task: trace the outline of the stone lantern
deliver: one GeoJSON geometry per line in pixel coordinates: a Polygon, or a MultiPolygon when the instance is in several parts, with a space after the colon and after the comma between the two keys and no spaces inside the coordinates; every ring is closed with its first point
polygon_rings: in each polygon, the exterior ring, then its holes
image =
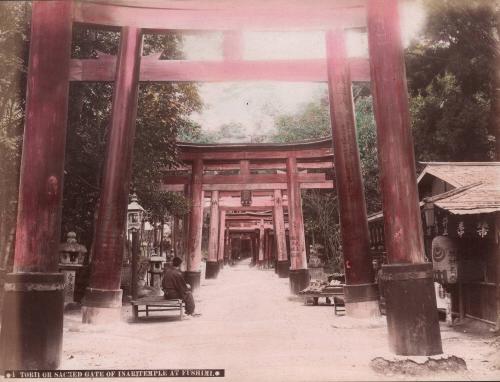
{"type": "Polygon", "coordinates": [[[148,270],[150,282],[150,286],[157,288],[161,288],[161,282],[163,270],[163,264],[165,263],[165,259],[161,256],[151,256],[149,259],[149,268],[148,270]]]}
{"type": "Polygon", "coordinates": [[[129,233],[134,230],[139,231],[141,230],[145,211],[143,207],[138,203],[138,199],[136,194],[131,195],[131,200],[127,208],[127,232],[129,233]]]}
{"type": "Polygon", "coordinates": [[[69,232],[67,235],[67,239],[65,243],[61,243],[59,248],[60,258],[59,269],[64,274],[65,282],[65,305],[67,304],[74,303],[74,298],[75,286],[78,272],[81,272],[84,267],[84,262],[87,251],[86,247],[78,243],[76,239],[76,232],[69,232]]]}

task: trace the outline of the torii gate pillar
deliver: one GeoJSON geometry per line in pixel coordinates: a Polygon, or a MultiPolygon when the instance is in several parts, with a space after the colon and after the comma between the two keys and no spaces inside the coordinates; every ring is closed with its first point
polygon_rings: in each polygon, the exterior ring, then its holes
{"type": "Polygon", "coordinates": [[[399,26],[398,0],[372,0],[367,3],[370,62],[374,107],[377,129],[378,154],[383,205],[385,238],[389,264],[382,267],[382,276],[386,301],[389,342],[392,349],[397,355],[432,355],[442,353],[442,348],[433,281],[432,263],[424,263],[424,246],[416,179],[414,152],[410,123],[404,59],[399,26]]]}
{"type": "Polygon", "coordinates": [[[33,1],[31,35],[27,83],[26,114],[22,156],[14,265],[14,272],[6,275],[2,325],[0,339],[0,370],[11,369],[56,369],[60,362],[63,336],[64,278],[58,270],[63,178],[68,104],[68,84],[72,29],[72,1],[33,1]]]}
{"type": "Polygon", "coordinates": [[[282,190],[274,190],[273,220],[276,244],[276,272],[280,278],[287,278],[289,275],[289,266],[287,252],[287,247],[283,208],[282,190]]]}
{"type": "Polygon", "coordinates": [[[202,237],[203,215],[203,190],[202,186],[203,168],[203,163],[202,159],[194,159],[192,166],[192,175],[190,191],[191,191],[191,211],[189,215],[189,226],[188,249],[186,266],[186,270],[184,273],[184,277],[187,283],[190,284],[193,290],[197,289],[200,285],[201,271],[201,251],[202,237]]]}
{"type": "Polygon", "coordinates": [[[120,45],[117,63],[115,84],[113,96],[112,114],[110,132],[108,140],[106,160],[104,164],[103,181],[98,212],[89,287],[87,287],[83,302],[82,319],[83,323],[95,323],[119,321],[122,303],[122,291],[120,287],[122,262],[125,240],[126,215],[132,166],[132,160],[137,104],[139,71],[142,45],[142,33],[139,28],[123,27],[121,31],[120,45]]]}
{"type": "Polygon", "coordinates": [[[212,191],[210,213],[210,226],[209,233],[208,252],[208,256],[206,264],[206,268],[205,279],[212,279],[217,278],[219,270],[218,254],[219,230],[219,191],[212,191]]]}
{"type": "Polygon", "coordinates": [[[225,228],[226,222],[226,211],[221,209],[220,214],[219,221],[219,225],[218,250],[217,259],[219,266],[219,270],[223,268],[225,261],[225,242],[226,226],[225,228]]]}
{"type": "Polygon", "coordinates": [[[346,283],[344,290],[345,295],[346,315],[361,318],[381,315],[378,305],[378,289],[374,281],[374,274],[370,254],[369,235],[362,176],[357,141],[349,65],[345,47],[344,34],[342,30],[328,31],[326,35],[327,55],[327,63],[331,122],[334,150],[335,171],[337,182],[337,190],[339,201],[339,210],[346,283]]]}
{"type": "Polygon", "coordinates": [[[309,285],[310,277],[307,267],[307,263],[305,247],[304,224],[303,219],[300,186],[298,179],[298,172],[296,158],[290,156],[287,160],[288,199],[289,223],[290,249],[290,254],[291,264],[289,276],[290,280],[290,289],[293,294],[298,294],[298,292],[304,289],[309,285]]]}

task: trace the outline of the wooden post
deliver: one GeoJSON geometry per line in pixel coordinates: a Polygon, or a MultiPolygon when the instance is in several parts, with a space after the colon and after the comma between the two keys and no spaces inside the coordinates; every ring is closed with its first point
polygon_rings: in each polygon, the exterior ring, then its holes
{"type": "MultiPolygon", "coordinates": [[[[187,268],[188,249],[189,237],[189,233],[190,213],[186,213],[182,218],[182,241],[180,245],[182,252],[182,258],[183,262],[181,265],[181,269],[185,271],[187,268]]],[[[188,199],[190,199],[191,195],[190,185],[185,185],[184,190],[184,196],[188,199]]]]}
{"type": "Polygon", "coordinates": [[[64,287],[64,275],[58,271],[63,177],[67,120],[69,73],[72,30],[72,1],[33,1],[26,99],[25,125],[22,156],[14,263],[13,273],[6,275],[2,325],[0,337],[0,369],[57,369],[60,363],[63,329],[64,287]]]}
{"type": "Polygon", "coordinates": [[[218,254],[219,228],[219,191],[212,191],[211,199],[210,216],[210,228],[209,233],[208,252],[208,256],[206,266],[206,270],[205,279],[211,279],[216,278],[219,271],[218,254]]]}
{"type": "Polygon", "coordinates": [[[289,278],[290,278],[290,290],[294,295],[309,285],[309,275],[307,267],[307,262],[305,249],[304,226],[302,211],[302,205],[300,187],[298,179],[298,172],[296,158],[292,156],[287,158],[287,182],[288,200],[289,222],[290,250],[290,258],[291,262],[289,278]]]}
{"type": "Polygon", "coordinates": [[[338,200],[346,282],[344,289],[347,316],[361,318],[381,315],[378,305],[378,288],[374,281],[374,275],[370,253],[369,234],[363,184],[357,140],[350,74],[348,59],[345,47],[345,38],[342,30],[328,31],[326,37],[327,65],[331,123],[334,151],[335,170],[338,200]]]}
{"type": "Polygon", "coordinates": [[[259,267],[262,267],[264,263],[265,258],[264,249],[265,236],[264,221],[265,220],[261,219],[259,224],[258,235],[258,244],[259,242],[258,249],[258,261],[257,263],[259,267]]]}
{"type": "Polygon", "coordinates": [[[201,250],[203,219],[203,191],[202,187],[203,167],[203,163],[202,159],[195,159],[192,164],[192,174],[190,187],[191,195],[191,211],[189,215],[189,230],[187,248],[187,255],[186,270],[184,273],[185,281],[190,284],[193,290],[198,288],[200,284],[201,268],[201,250]]]}
{"type": "Polygon", "coordinates": [[[234,259],[232,251],[232,238],[231,238],[229,229],[227,229],[226,234],[226,246],[227,255],[226,255],[230,264],[233,265],[234,265],[234,259]]]}
{"type": "Polygon", "coordinates": [[[135,131],[135,123],[137,107],[138,85],[139,73],[142,45],[142,34],[140,29],[131,27],[122,27],[113,98],[112,112],[106,158],[104,165],[103,177],[93,250],[90,280],[83,302],[82,315],[83,323],[94,323],[116,321],[120,320],[122,301],[122,291],[120,287],[122,262],[125,240],[126,213],[127,209],[132,166],[132,159],[135,131]]]}
{"type": "Polygon", "coordinates": [[[372,0],[367,3],[369,52],[375,116],[377,125],[378,159],[380,170],[380,179],[383,203],[385,243],[390,264],[382,266],[382,276],[386,301],[389,338],[391,348],[397,355],[429,355],[442,353],[441,340],[433,281],[432,264],[424,262],[424,247],[416,180],[415,163],[410,124],[404,61],[399,25],[398,0],[372,0]]]}
{"type": "Polygon", "coordinates": [[[252,257],[251,263],[253,264],[251,265],[256,265],[255,248],[255,239],[254,234],[251,234],[250,239],[250,253],[252,257]]]}
{"type": "MultiPolygon", "coordinates": [[[[495,215],[495,240],[494,240],[496,256],[496,317],[496,324],[495,331],[500,334],[500,212],[496,212],[495,215]]],[[[463,306],[463,295],[462,297],[462,304],[463,306]]],[[[498,15],[499,20],[500,22],[500,15],[498,15]]],[[[462,312],[464,310],[462,306],[462,312]]]]}
{"type": "Polygon", "coordinates": [[[132,300],[136,300],[138,297],[138,262],[140,254],[140,248],[139,231],[134,229],[132,232],[132,247],[131,278],[131,290],[132,300]]]}
{"type": "Polygon", "coordinates": [[[287,278],[289,274],[289,269],[287,251],[287,244],[286,239],[284,218],[283,211],[283,203],[282,194],[281,190],[274,190],[273,222],[276,241],[276,250],[277,254],[276,265],[276,269],[277,273],[280,278],[287,278]]]}
{"type": "Polygon", "coordinates": [[[217,260],[219,264],[219,269],[223,268],[225,260],[225,255],[224,257],[225,249],[225,239],[226,229],[225,225],[226,217],[226,213],[225,209],[220,211],[219,224],[219,236],[218,240],[219,242],[218,247],[218,251],[217,260]]]}
{"type": "Polygon", "coordinates": [[[270,230],[269,231],[269,242],[268,240],[269,246],[269,251],[267,264],[268,268],[272,268],[274,267],[275,259],[275,248],[274,241],[275,243],[274,235],[274,231],[270,230]]]}

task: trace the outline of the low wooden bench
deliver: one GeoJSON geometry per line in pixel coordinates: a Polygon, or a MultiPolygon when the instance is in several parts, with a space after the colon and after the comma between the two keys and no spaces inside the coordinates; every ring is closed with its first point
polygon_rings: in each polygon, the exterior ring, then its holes
{"type": "Polygon", "coordinates": [[[170,311],[179,311],[180,319],[182,319],[183,315],[184,302],[180,299],[166,299],[162,296],[156,296],[152,297],[144,297],[136,300],[132,300],[131,302],[133,309],[134,319],[137,320],[140,313],[144,313],[147,318],[151,313],[155,312],[170,311]],[[140,309],[143,305],[144,309],[140,309]]]}

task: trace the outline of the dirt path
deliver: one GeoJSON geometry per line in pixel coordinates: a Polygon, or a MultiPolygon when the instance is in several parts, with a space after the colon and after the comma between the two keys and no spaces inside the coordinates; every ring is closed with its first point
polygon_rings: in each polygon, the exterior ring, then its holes
{"type": "MultiPolygon", "coordinates": [[[[250,269],[246,263],[232,268],[226,267],[217,280],[204,280],[201,288],[195,299],[202,316],[181,321],[161,319],[135,323],[125,321],[112,326],[102,327],[83,325],[79,313],[66,315],[65,320],[63,369],[180,369],[209,368],[226,369],[226,381],[320,381],[343,380],[401,380],[401,376],[380,376],[369,368],[369,361],[376,356],[389,355],[385,319],[373,320],[354,320],[344,316],[335,316],[331,306],[306,306],[295,298],[289,297],[288,280],[278,278],[273,271],[250,269]]],[[[470,371],[452,379],[498,379],[500,372],[482,361],[491,355],[491,346],[475,337],[449,330],[443,330],[444,352],[465,357],[470,371]]],[[[131,312],[129,307],[123,307],[124,319],[130,321],[131,312]]],[[[441,375],[425,379],[446,379],[441,375]]]]}

